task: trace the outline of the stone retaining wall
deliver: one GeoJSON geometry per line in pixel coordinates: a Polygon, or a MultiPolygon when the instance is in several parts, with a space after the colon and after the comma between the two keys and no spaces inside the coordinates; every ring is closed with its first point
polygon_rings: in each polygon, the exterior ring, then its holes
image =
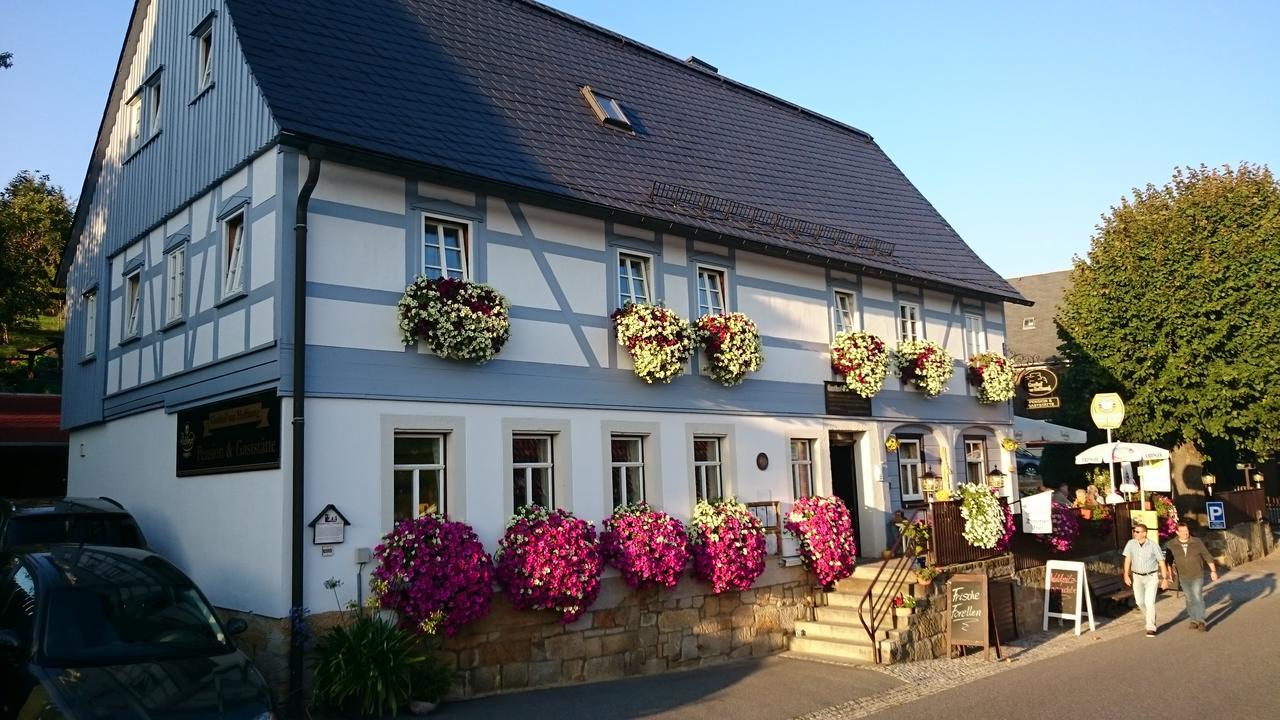
{"type": "Polygon", "coordinates": [[[751,590],[712,595],[708,585],[687,578],[671,591],[632,591],[618,576],[602,580],[602,593],[593,608],[568,626],[560,624],[558,613],[514,610],[501,593],[495,595],[491,613],[444,643],[441,654],[456,670],[452,697],[467,697],[491,693],[643,675],[708,665],[731,659],[763,656],[783,650],[796,620],[811,618],[813,601],[811,578],[803,568],[770,567],[751,590]]]}

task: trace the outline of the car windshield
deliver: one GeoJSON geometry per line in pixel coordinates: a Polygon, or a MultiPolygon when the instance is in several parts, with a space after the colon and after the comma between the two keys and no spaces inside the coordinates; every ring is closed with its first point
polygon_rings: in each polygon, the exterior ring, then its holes
{"type": "Polygon", "coordinates": [[[107,514],[73,514],[49,513],[34,515],[20,515],[12,518],[5,531],[4,546],[11,547],[68,543],[81,543],[122,547],[143,547],[141,535],[131,517],[125,515],[107,514]]]}
{"type": "Polygon", "coordinates": [[[61,589],[50,592],[47,603],[42,648],[49,664],[66,667],[112,664],[223,653],[229,651],[225,635],[212,609],[191,585],[122,584],[118,585],[61,589]]]}

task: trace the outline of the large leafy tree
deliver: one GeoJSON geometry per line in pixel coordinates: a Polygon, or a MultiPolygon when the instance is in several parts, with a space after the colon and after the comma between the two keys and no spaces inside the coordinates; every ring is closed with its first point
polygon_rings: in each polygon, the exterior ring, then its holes
{"type": "Polygon", "coordinates": [[[1058,319],[1063,354],[1072,365],[1064,384],[1085,398],[1098,391],[1118,391],[1126,401],[1127,412],[1119,437],[1175,447],[1174,478],[1181,493],[1199,490],[1199,472],[1186,472],[1188,466],[1202,466],[1204,453],[1232,447],[1253,458],[1267,457],[1280,448],[1280,271],[1280,185],[1267,167],[1242,163],[1238,168],[1190,168],[1176,171],[1166,186],[1137,189],[1103,217],[1086,260],[1077,259],[1058,319]]]}
{"type": "Polygon", "coordinates": [[[53,285],[61,254],[72,225],[73,211],[71,204],[60,187],[51,184],[47,175],[37,175],[29,171],[22,171],[0,193],[0,342],[8,343],[9,330],[17,324],[32,321],[40,313],[58,309],[62,297],[53,285]]]}

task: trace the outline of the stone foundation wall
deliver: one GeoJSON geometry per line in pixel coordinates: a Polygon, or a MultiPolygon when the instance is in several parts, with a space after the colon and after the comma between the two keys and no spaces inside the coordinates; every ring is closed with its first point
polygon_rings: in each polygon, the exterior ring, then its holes
{"type": "Polygon", "coordinates": [[[602,580],[602,592],[594,607],[568,626],[560,624],[558,614],[544,611],[516,611],[501,593],[495,595],[491,613],[445,642],[440,654],[456,669],[453,698],[650,674],[708,665],[736,658],[759,657],[786,649],[786,637],[797,619],[809,619],[813,610],[812,580],[802,568],[770,567],[751,590],[712,595],[708,585],[685,578],[673,591],[646,590],[634,593],[618,576],[602,580]]]}

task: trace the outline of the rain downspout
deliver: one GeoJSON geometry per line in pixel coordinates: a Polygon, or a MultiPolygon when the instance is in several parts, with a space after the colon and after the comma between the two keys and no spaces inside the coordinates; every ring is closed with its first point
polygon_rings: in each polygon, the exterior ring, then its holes
{"type": "Polygon", "coordinates": [[[294,228],[293,345],[292,382],[293,387],[291,535],[292,539],[291,606],[289,669],[289,697],[290,717],[303,717],[303,659],[302,634],[297,632],[295,623],[304,621],[300,614],[304,603],[304,508],[306,324],[307,244],[307,212],[310,199],[318,180],[321,163],[316,147],[310,147],[307,152],[309,165],[307,177],[298,194],[294,228]]]}

